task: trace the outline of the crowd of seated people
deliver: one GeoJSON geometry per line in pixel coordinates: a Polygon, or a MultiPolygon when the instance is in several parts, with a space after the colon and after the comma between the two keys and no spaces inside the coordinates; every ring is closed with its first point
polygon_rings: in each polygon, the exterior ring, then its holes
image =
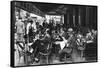
{"type": "Polygon", "coordinates": [[[69,59],[74,62],[75,58],[76,59],[75,57],[79,57],[82,58],[86,56],[85,52],[84,52],[86,48],[86,45],[89,43],[96,43],[97,41],[97,31],[93,29],[87,29],[87,32],[82,32],[82,30],[85,30],[83,29],[80,30],[78,27],[75,31],[74,28],[70,27],[68,28],[64,27],[64,24],[58,24],[56,23],[52,20],[50,20],[48,24],[45,19],[42,24],[39,24],[39,22],[35,20],[34,21],[31,19],[26,20],[28,21],[23,21],[19,20],[16,24],[16,33],[17,35],[20,39],[17,38],[17,42],[16,44],[22,43],[18,41],[22,41],[26,42],[24,43],[26,47],[22,47],[23,51],[27,51],[25,53],[30,56],[31,60],[31,63],[37,63],[41,62],[42,65],[42,63],[46,64],[53,63],[54,58],[55,59],[59,61],[60,62],[64,62],[68,60],[66,59],[69,59]],[[21,39],[23,38],[24,40],[21,39]],[[27,26],[26,24],[27,22],[27,26]],[[27,50],[26,48],[27,46],[27,50]],[[18,24],[19,23],[21,24],[18,24]]]}

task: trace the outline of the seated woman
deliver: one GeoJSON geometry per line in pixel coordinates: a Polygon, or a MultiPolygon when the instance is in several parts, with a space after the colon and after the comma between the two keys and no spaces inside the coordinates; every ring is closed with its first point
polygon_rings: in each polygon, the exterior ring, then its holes
{"type": "Polygon", "coordinates": [[[60,53],[60,61],[63,61],[64,56],[65,57],[64,61],[68,60],[67,59],[67,58],[71,58],[69,59],[72,60],[72,55],[73,49],[75,49],[76,44],[75,43],[76,37],[75,39],[74,33],[72,28],[68,29],[68,37],[69,35],[68,39],[65,39],[65,37],[61,37],[63,38],[63,43],[64,47],[62,49],[59,53],[60,53]]]}

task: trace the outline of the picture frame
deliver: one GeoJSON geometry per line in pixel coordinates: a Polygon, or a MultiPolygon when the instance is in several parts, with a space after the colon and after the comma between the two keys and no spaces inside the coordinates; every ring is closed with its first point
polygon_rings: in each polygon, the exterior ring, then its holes
{"type": "Polygon", "coordinates": [[[10,66],[13,67],[19,67],[34,66],[53,65],[65,64],[84,63],[97,62],[98,60],[98,54],[97,56],[98,50],[98,40],[97,17],[97,8],[99,8],[95,5],[84,5],[72,4],[54,3],[40,2],[22,1],[11,1],[11,43],[11,47],[10,51],[11,59],[10,66]]]}

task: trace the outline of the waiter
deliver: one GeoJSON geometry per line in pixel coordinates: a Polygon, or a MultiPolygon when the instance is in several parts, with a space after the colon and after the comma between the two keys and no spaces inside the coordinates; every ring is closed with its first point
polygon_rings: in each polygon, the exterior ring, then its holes
{"type": "Polygon", "coordinates": [[[15,24],[16,28],[17,37],[17,41],[23,41],[23,37],[25,29],[24,23],[23,23],[21,19],[18,19],[15,24]]]}

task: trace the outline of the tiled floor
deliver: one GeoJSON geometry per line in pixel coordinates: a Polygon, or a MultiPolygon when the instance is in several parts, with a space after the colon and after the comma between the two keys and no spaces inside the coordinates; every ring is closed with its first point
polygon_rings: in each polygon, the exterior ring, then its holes
{"type": "MultiPolygon", "coordinates": [[[[59,61],[59,59],[58,58],[54,58],[52,62],[53,63],[49,63],[52,64],[63,63],[67,63],[78,62],[82,62],[86,61],[85,58],[77,57],[76,54],[73,53],[73,58],[72,56],[73,60],[69,58],[70,59],[64,59],[64,61],[63,62],[59,61]]],[[[24,57],[23,56],[20,58],[20,62],[18,56],[18,54],[16,58],[15,56],[16,60],[15,58],[16,64],[15,65],[21,66],[25,65],[24,61],[24,57]]],[[[28,65],[35,65],[46,64],[46,59],[42,60],[44,59],[40,59],[40,62],[36,63],[35,61],[33,64],[31,63],[28,65]]],[[[28,60],[30,60],[31,61],[29,57],[28,60]]]]}

